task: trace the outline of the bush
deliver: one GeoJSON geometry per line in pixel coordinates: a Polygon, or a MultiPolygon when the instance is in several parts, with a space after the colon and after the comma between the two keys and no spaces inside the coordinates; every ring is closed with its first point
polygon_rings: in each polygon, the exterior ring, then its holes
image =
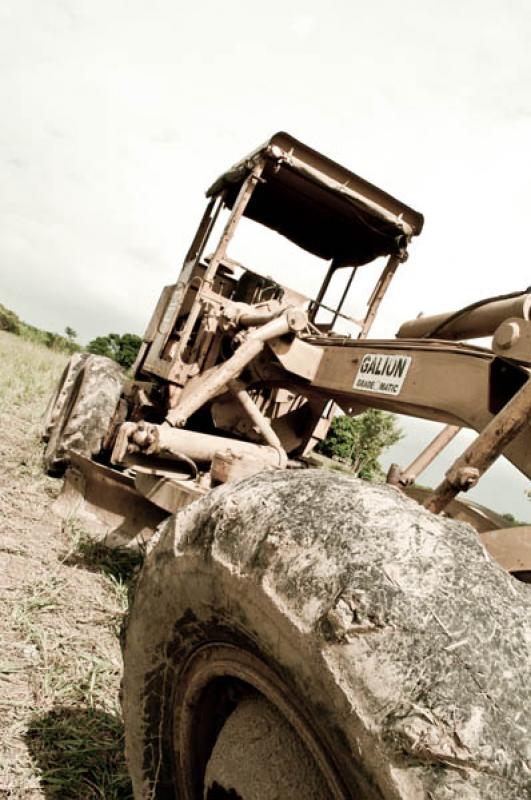
{"type": "Polygon", "coordinates": [[[21,322],[18,316],[12,311],[0,304],[0,329],[12,333],[16,335],[20,335],[21,322]]]}
{"type": "Polygon", "coordinates": [[[141,337],[135,334],[127,333],[120,335],[115,333],[111,333],[105,336],[101,336],[97,337],[88,344],[87,349],[90,353],[107,357],[116,361],[126,370],[130,368],[135,360],[142,341],[141,337]]]}
{"type": "Polygon", "coordinates": [[[369,480],[373,480],[383,477],[383,471],[378,460],[383,451],[401,439],[403,435],[397,424],[396,416],[373,408],[360,415],[355,417],[344,415],[336,416],[332,421],[328,435],[323,441],[316,446],[316,451],[347,464],[357,476],[369,480]]]}
{"type": "Polygon", "coordinates": [[[53,332],[43,330],[22,321],[17,314],[4,306],[0,304],[0,329],[19,336],[24,339],[47,347],[60,352],[72,353],[81,350],[80,346],[72,339],[53,332]]]}

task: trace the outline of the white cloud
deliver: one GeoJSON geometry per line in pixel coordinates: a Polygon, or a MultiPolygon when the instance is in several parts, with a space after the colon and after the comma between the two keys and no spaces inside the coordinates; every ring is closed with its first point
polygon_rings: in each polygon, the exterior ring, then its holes
{"type": "Polygon", "coordinates": [[[297,15],[292,18],[290,26],[292,31],[300,38],[305,38],[311,34],[315,27],[315,17],[305,14],[297,15]]]}

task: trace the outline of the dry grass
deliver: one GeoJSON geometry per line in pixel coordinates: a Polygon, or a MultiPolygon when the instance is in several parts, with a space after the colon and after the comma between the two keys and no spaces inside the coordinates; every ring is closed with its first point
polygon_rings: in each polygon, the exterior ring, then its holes
{"type": "Polygon", "coordinates": [[[4,466],[0,481],[0,601],[2,605],[0,628],[0,799],[60,798],[122,800],[132,796],[123,756],[123,733],[118,699],[121,664],[118,634],[127,602],[127,584],[139,560],[124,553],[114,554],[90,542],[74,519],[62,528],[49,509],[61,483],[42,474],[38,424],[48,396],[65,363],[65,356],[0,332],[0,458],[4,466]]]}

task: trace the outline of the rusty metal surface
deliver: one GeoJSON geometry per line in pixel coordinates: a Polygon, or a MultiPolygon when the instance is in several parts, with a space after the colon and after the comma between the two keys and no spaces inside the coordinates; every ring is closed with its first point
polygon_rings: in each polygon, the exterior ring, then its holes
{"type": "Polygon", "coordinates": [[[259,432],[265,443],[277,450],[279,457],[279,466],[285,467],[287,462],[287,455],[278,436],[273,429],[268,419],[260,410],[249,395],[244,384],[236,380],[229,382],[229,388],[236,398],[254,426],[259,432]]]}
{"type": "MultiPolygon", "coordinates": [[[[327,337],[313,337],[306,342],[313,342],[321,348],[322,356],[311,383],[312,388],[334,399],[348,413],[349,407],[375,408],[469,428],[480,433],[496,416],[491,409],[492,398],[503,393],[508,388],[502,375],[498,376],[493,370],[494,357],[491,351],[462,344],[453,344],[428,340],[345,340],[341,342],[327,337]],[[397,393],[378,390],[376,380],[373,389],[367,387],[377,375],[369,374],[363,388],[354,386],[366,356],[372,357],[375,370],[385,370],[386,359],[406,359],[408,367],[402,385],[397,393]]],[[[526,475],[531,476],[531,428],[523,426],[520,433],[504,445],[504,455],[526,475]]],[[[529,379],[529,372],[523,367],[514,366],[513,373],[522,385],[529,379]]]]}
{"type": "Polygon", "coordinates": [[[229,451],[237,455],[247,456],[259,460],[265,465],[276,467],[282,466],[282,460],[277,449],[268,445],[259,445],[251,442],[189,430],[174,428],[166,424],[158,425],[151,423],[142,422],[137,424],[133,423],[125,423],[121,427],[111,458],[113,464],[132,464],[130,454],[153,456],[175,462],[191,461],[198,464],[209,464],[217,453],[229,451]]]}
{"type": "Polygon", "coordinates": [[[229,451],[216,453],[212,461],[211,476],[212,486],[231,482],[235,482],[262,472],[267,469],[272,469],[272,467],[265,465],[263,461],[254,457],[244,454],[236,454],[229,451]]]}
{"type": "Polygon", "coordinates": [[[458,459],[453,464],[447,472],[445,478],[426,502],[426,508],[438,514],[459,491],[468,489],[475,485],[481,476],[521,431],[529,435],[529,422],[531,418],[531,378],[491,421],[458,459]]]}
{"type": "Polygon", "coordinates": [[[531,573],[531,525],[499,529],[481,533],[480,538],[492,557],[510,573],[531,573]]]}
{"type": "Polygon", "coordinates": [[[74,453],[70,454],[71,465],[66,473],[62,491],[54,503],[52,509],[61,518],[75,517],[80,519],[84,527],[96,538],[108,547],[141,547],[150,539],[160,522],[167,517],[167,513],[148,501],[135,489],[134,481],[131,477],[74,453]]]}
{"type": "Polygon", "coordinates": [[[388,255],[401,249],[400,237],[408,237],[421,233],[423,222],[422,215],[330,159],[326,157],[287,134],[282,132],[274,135],[267,142],[222,175],[207,191],[208,197],[225,190],[228,205],[255,164],[264,157],[267,161],[264,176],[267,182],[261,185],[246,211],[246,216],[277,231],[304,249],[324,258],[342,258],[358,264],[366,263],[381,255],[388,255]]]}
{"type": "Polygon", "coordinates": [[[529,320],[531,313],[531,294],[524,292],[511,295],[493,298],[475,303],[457,311],[444,313],[431,316],[421,316],[403,323],[396,334],[397,338],[433,338],[453,340],[473,339],[493,335],[500,324],[510,317],[514,317],[524,320],[529,320]]]}
{"type": "Polygon", "coordinates": [[[495,353],[503,358],[513,360],[525,365],[531,368],[531,321],[514,318],[509,318],[499,325],[495,333],[492,344],[492,348],[495,353]]]}
{"type": "Polygon", "coordinates": [[[307,318],[302,309],[288,308],[279,315],[263,325],[250,331],[241,345],[230,358],[190,382],[184,391],[177,406],[168,412],[166,419],[170,424],[179,427],[185,424],[191,414],[228,387],[229,383],[240,375],[243,370],[262,350],[267,341],[290,332],[299,332],[307,323],[307,318]]]}
{"type": "Polygon", "coordinates": [[[172,477],[164,477],[139,471],[135,474],[134,483],[135,489],[152,504],[171,514],[176,512],[187,505],[203,496],[206,490],[201,488],[197,483],[191,480],[177,480],[172,477]]]}

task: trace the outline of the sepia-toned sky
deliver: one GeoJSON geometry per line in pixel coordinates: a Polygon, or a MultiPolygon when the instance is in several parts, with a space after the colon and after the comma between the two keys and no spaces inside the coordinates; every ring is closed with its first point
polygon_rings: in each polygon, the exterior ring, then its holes
{"type": "MultiPolygon", "coordinates": [[[[36,325],[58,331],[71,324],[84,342],[99,333],[143,330],[162,285],[173,281],[204,204],[203,191],[217,174],[273,133],[283,128],[425,213],[425,228],[385,301],[375,334],[393,335],[401,321],[419,314],[451,310],[479,298],[521,289],[531,284],[528,249],[531,209],[531,6],[527,0],[408,0],[268,2],[185,3],[167,0],[5,0],[0,5],[0,301],[36,325]]],[[[294,255],[285,260],[261,237],[253,248],[247,228],[241,244],[255,266],[311,294],[321,274],[294,255]]],[[[504,510],[531,518],[531,503],[523,496],[527,483],[510,466],[498,464],[473,496],[504,510]]],[[[433,431],[429,423],[408,424],[417,449],[433,431]]],[[[401,443],[391,455],[405,462],[409,452],[401,443]]]]}

